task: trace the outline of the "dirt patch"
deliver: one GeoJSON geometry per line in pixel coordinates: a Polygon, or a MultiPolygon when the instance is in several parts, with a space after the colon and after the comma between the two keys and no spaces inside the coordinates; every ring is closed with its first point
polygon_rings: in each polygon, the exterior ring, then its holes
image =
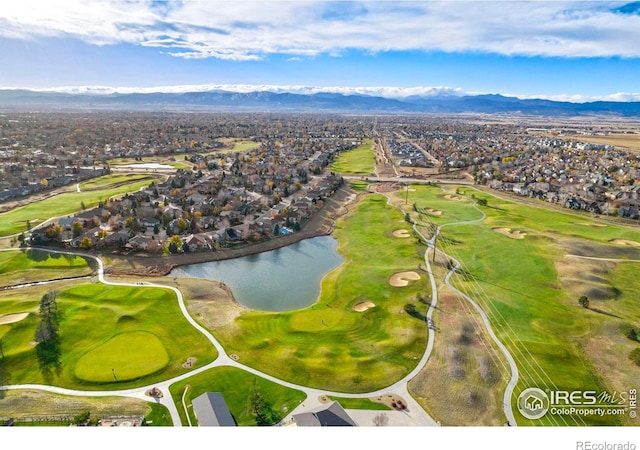
{"type": "Polygon", "coordinates": [[[513,230],[513,231],[509,228],[493,228],[493,231],[504,235],[510,238],[515,239],[524,239],[524,237],[528,234],[522,232],[518,230],[513,230]]]}
{"type": "Polygon", "coordinates": [[[186,362],[182,364],[182,367],[185,368],[191,368],[196,361],[196,358],[194,357],[189,357],[186,362]]]}
{"type": "Polygon", "coordinates": [[[402,272],[394,274],[390,279],[389,282],[390,285],[396,287],[401,287],[409,285],[409,281],[415,281],[420,279],[420,275],[413,271],[408,271],[406,272],[402,272]]]}
{"type": "Polygon", "coordinates": [[[394,394],[384,394],[377,396],[368,398],[372,401],[377,403],[381,403],[393,409],[401,411],[407,409],[407,404],[406,400],[402,397],[394,394]]]}
{"type": "Polygon", "coordinates": [[[369,301],[363,301],[365,302],[360,302],[353,307],[353,310],[357,312],[363,312],[371,308],[375,307],[375,304],[369,301]]]}
{"type": "Polygon", "coordinates": [[[459,201],[460,199],[461,198],[455,195],[450,194],[446,194],[445,196],[444,194],[444,198],[448,200],[459,201]]]}
{"type": "Polygon", "coordinates": [[[431,215],[436,216],[440,216],[442,215],[442,211],[441,210],[437,210],[429,208],[430,209],[426,209],[426,212],[431,215]]]}
{"type": "Polygon", "coordinates": [[[1,316],[0,317],[0,325],[9,324],[13,323],[18,322],[26,318],[29,314],[30,313],[17,313],[15,314],[9,314],[1,316]]]}
{"type": "Polygon", "coordinates": [[[618,239],[614,239],[610,241],[613,244],[635,247],[640,247],[640,242],[630,240],[618,239]]]}
{"type": "Polygon", "coordinates": [[[406,238],[410,237],[410,235],[407,230],[402,229],[398,229],[398,230],[393,231],[393,236],[400,238],[406,238]]]}
{"type": "Polygon", "coordinates": [[[185,299],[187,308],[191,316],[199,322],[211,331],[231,323],[246,309],[236,302],[229,288],[223,283],[216,281],[188,278],[182,278],[174,279],[166,278],[164,279],[155,279],[154,283],[170,285],[179,289],[182,293],[185,299]]]}

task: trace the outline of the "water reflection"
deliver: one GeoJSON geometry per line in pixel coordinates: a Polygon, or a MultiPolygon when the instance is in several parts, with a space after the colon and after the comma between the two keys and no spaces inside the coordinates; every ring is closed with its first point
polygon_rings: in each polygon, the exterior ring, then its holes
{"type": "Polygon", "coordinates": [[[321,279],[329,272],[341,264],[344,260],[337,252],[337,242],[332,236],[323,236],[305,240],[283,248],[255,255],[228,260],[190,265],[174,269],[169,276],[210,279],[224,282],[231,290],[239,303],[251,309],[267,311],[283,311],[299,309],[309,306],[315,302],[319,296],[321,279]]]}

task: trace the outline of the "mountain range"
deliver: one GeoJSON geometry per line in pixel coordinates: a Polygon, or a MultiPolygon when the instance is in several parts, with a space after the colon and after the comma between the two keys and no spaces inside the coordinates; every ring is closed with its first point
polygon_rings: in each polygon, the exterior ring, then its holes
{"type": "Polygon", "coordinates": [[[495,94],[455,96],[455,95],[393,98],[375,96],[328,93],[301,94],[297,93],[277,93],[266,91],[247,92],[243,93],[217,90],[202,92],[170,93],[74,94],[16,89],[0,90],[0,110],[44,111],[91,110],[113,111],[117,110],[138,111],[285,112],[366,113],[375,114],[461,114],[465,113],[482,114],[497,114],[547,116],[597,116],[640,117],[640,102],[623,102],[603,101],[580,103],[564,102],[540,99],[522,99],[495,94]]]}

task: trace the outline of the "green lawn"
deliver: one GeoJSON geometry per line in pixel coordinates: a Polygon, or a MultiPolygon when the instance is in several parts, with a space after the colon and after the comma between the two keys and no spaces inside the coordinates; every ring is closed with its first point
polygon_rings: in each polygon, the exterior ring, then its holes
{"type": "Polygon", "coordinates": [[[117,187],[83,192],[70,192],[61,194],[14,209],[4,213],[0,213],[0,236],[6,236],[19,233],[27,230],[27,221],[32,227],[50,218],[69,215],[81,210],[81,205],[84,204],[86,208],[92,208],[110,197],[136,191],[149,185],[149,180],[138,181],[117,187]]]}
{"type": "Polygon", "coordinates": [[[149,183],[155,179],[155,177],[143,174],[118,174],[114,175],[110,175],[97,178],[80,183],[80,190],[89,190],[104,189],[116,187],[122,184],[126,184],[138,181],[147,180],[149,183]]]}
{"type": "Polygon", "coordinates": [[[192,426],[197,426],[197,422],[191,406],[191,400],[206,392],[221,392],[230,411],[239,425],[248,426],[257,425],[255,416],[252,412],[252,394],[258,393],[255,398],[262,398],[265,404],[266,415],[270,423],[275,424],[281,420],[307,397],[303,392],[287,388],[244,371],[229,367],[211,369],[173,384],[170,387],[171,394],[180,414],[184,426],[188,425],[181,399],[188,384],[185,400],[192,426]]]}
{"type": "MultiPolygon", "coordinates": [[[[596,281],[606,287],[608,283],[624,293],[620,298],[599,302],[598,308],[616,314],[619,319],[578,307],[576,292],[565,287],[566,280],[559,277],[558,265],[567,253],[588,252],[590,248],[598,249],[596,256],[627,257],[634,251],[607,244],[611,239],[620,238],[640,241],[640,230],[611,225],[603,226],[573,215],[515,204],[468,188],[459,188],[457,201],[445,195],[457,195],[435,187],[414,186],[407,209],[428,231],[431,225],[478,218],[480,213],[471,206],[472,196],[486,199],[488,206],[482,208],[488,217],[480,223],[446,226],[438,240],[439,248],[460,261],[465,271],[453,278],[455,285],[473,297],[489,315],[496,332],[515,358],[520,371],[520,380],[515,392],[515,398],[524,389],[532,386],[565,390],[592,389],[596,390],[611,389],[612,381],[585,350],[589,338],[597,337],[597,330],[610,321],[639,323],[638,305],[630,288],[635,285],[630,269],[618,266],[595,281],[588,278],[589,274],[576,272],[575,277],[585,276],[583,283],[596,281]],[[502,227],[527,233],[524,239],[512,239],[493,230],[502,227]],[[441,210],[442,214],[438,216],[422,213],[429,208],[441,210]],[[414,202],[419,213],[412,211],[414,202]]],[[[620,419],[591,417],[584,420],[589,424],[618,424],[620,419]]],[[[535,423],[564,424],[562,420],[547,417],[535,423]]],[[[621,361],[618,370],[627,372],[635,369],[621,361]]],[[[567,418],[568,424],[583,424],[579,419],[567,418]]],[[[404,200],[405,192],[397,192],[398,200],[404,200]]],[[[625,341],[621,333],[615,339],[625,341]]],[[[522,424],[534,424],[523,419],[522,424]]]]}
{"type": "Polygon", "coordinates": [[[366,139],[359,147],[341,153],[333,164],[331,170],[338,173],[354,175],[371,175],[374,173],[375,157],[373,150],[373,143],[370,139],[366,139]]]}
{"type": "Polygon", "coordinates": [[[80,389],[123,389],[148,384],[182,374],[192,370],[182,367],[189,357],[197,358],[193,368],[210,363],[216,356],[216,351],[206,338],[202,335],[183,318],[174,293],[167,289],[113,286],[88,283],[58,288],[58,305],[62,318],[59,325],[60,353],[57,358],[43,359],[39,356],[33,343],[35,332],[39,322],[38,309],[41,296],[49,287],[38,287],[3,292],[0,298],[0,314],[28,313],[27,317],[17,322],[0,325],[0,337],[4,343],[5,365],[10,384],[41,383],[80,389]]]}
{"type": "Polygon", "coordinates": [[[62,277],[67,278],[92,274],[92,269],[86,259],[78,256],[68,255],[63,255],[30,249],[25,250],[5,251],[0,252],[0,286],[6,286],[50,280],[62,277]]]}
{"type": "Polygon", "coordinates": [[[413,369],[424,352],[427,336],[424,318],[411,316],[406,311],[407,306],[416,315],[426,313],[427,306],[417,300],[418,295],[429,294],[428,275],[419,268],[425,248],[414,237],[398,238],[392,233],[399,229],[410,230],[401,213],[387,204],[384,195],[368,195],[355,206],[355,213],[338,221],[334,234],[339,241],[339,250],[347,261],[324,278],[320,300],[310,308],[284,313],[244,312],[233,323],[214,331],[229,353],[238,354],[242,363],[295,383],[315,387],[347,392],[366,392],[384,387],[396,381],[413,369]],[[395,273],[416,270],[421,278],[404,287],[393,287],[388,282],[395,273]],[[363,312],[356,312],[353,307],[362,302],[372,302],[376,306],[363,312]]]}

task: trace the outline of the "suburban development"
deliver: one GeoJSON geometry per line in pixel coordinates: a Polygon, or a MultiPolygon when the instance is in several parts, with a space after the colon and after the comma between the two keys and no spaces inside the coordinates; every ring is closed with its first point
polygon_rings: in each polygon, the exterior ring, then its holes
{"type": "Polygon", "coordinates": [[[8,109],[0,115],[0,423],[13,426],[443,426],[638,425],[636,396],[640,377],[640,289],[636,276],[640,259],[640,119],[607,115],[599,118],[500,114],[387,114],[105,111],[29,111],[8,109]]]}

